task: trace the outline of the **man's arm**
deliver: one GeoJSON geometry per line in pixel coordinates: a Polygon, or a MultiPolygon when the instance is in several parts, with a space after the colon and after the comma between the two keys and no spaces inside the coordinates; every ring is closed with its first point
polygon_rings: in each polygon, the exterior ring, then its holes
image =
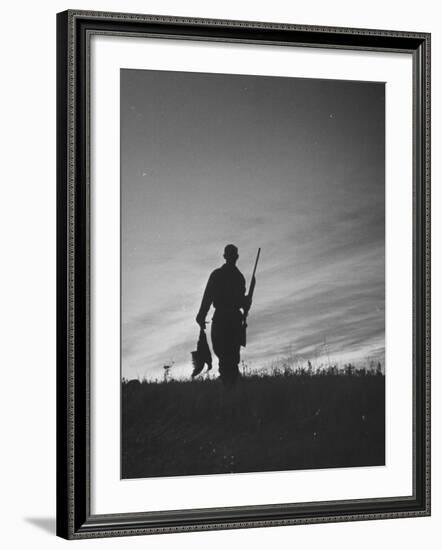
{"type": "Polygon", "coordinates": [[[204,330],[206,321],[205,322],[206,316],[213,302],[213,295],[214,277],[213,272],[210,276],[205,289],[202,300],[196,319],[197,324],[204,330]]]}

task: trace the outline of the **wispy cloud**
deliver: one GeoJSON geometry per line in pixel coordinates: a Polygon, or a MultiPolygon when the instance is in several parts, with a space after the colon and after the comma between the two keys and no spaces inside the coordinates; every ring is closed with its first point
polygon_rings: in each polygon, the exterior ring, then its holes
{"type": "Polygon", "coordinates": [[[199,334],[194,320],[209,273],[222,263],[222,249],[229,241],[238,245],[240,252],[239,266],[248,280],[258,245],[262,248],[253,308],[250,314],[248,346],[243,352],[244,359],[260,366],[289,351],[306,356],[315,355],[318,345],[326,339],[333,357],[344,360],[384,355],[384,338],[384,88],[382,84],[193,74],[146,71],[125,71],[122,80],[122,344],[123,375],[130,378],[138,376],[161,377],[163,365],[174,360],[178,372],[190,373],[190,355],[199,334]]]}

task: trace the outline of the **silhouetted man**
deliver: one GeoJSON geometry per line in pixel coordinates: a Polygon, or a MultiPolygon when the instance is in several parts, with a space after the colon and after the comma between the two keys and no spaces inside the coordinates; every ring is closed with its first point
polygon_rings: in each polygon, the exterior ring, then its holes
{"type": "Polygon", "coordinates": [[[225,264],[211,273],[205,290],[200,308],[196,318],[198,324],[204,331],[206,322],[206,316],[212,304],[215,310],[212,322],[211,335],[213,351],[218,356],[220,377],[225,385],[232,386],[237,380],[239,376],[238,366],[240,359],[240,352],[243,312],[247,312],[250,307],[250,301],[246,294],[245,278],[236,266],[238,258],[238,248],[232,244],[228,244],[224,250],[225,264]]]}

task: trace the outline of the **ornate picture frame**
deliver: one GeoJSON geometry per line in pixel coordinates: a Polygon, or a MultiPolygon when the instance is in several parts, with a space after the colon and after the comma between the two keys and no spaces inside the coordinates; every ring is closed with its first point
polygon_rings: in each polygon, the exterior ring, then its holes
{"type": "Polygon", "coordinates": [[[57,536],[73,539],[224,529],[425,516],[430,514],[430,35],[426,33],[326,27],[240,21],[231,21],[69,10],[57,15],[57,406],[57,536]],[[91,267],[94,252],[89,243],[94,214],[91,204],[91,142],[90,119],[91,40],[93,36],[146,38],[154,37],[169,41],[188,41],[264,45],[283,48],[302,47],[316,49],[362,52],[382,52],[394,55],[406,54],[412,56],[412,145],[412,178],[413,196],[412,245],[413,271],[412,414],[412,494],[383,497],[218,507],[127,512],[95,514],[91,505],[91,416],[93,408],[91,349],[93,338],[91,329],[91,267]]]}

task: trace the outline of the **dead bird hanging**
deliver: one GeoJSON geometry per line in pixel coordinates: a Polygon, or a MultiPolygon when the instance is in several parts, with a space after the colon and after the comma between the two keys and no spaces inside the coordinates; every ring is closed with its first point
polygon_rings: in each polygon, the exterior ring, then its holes
{"type": "Polygon", "coordinates": [[[212,358],[205,331],[200,330],[199,338],[197,344],[197,349],[191,352],[193,368],[192,379],[203,371],[205,365],[207,364],[207,371],[212,370],[212,358]]]}

